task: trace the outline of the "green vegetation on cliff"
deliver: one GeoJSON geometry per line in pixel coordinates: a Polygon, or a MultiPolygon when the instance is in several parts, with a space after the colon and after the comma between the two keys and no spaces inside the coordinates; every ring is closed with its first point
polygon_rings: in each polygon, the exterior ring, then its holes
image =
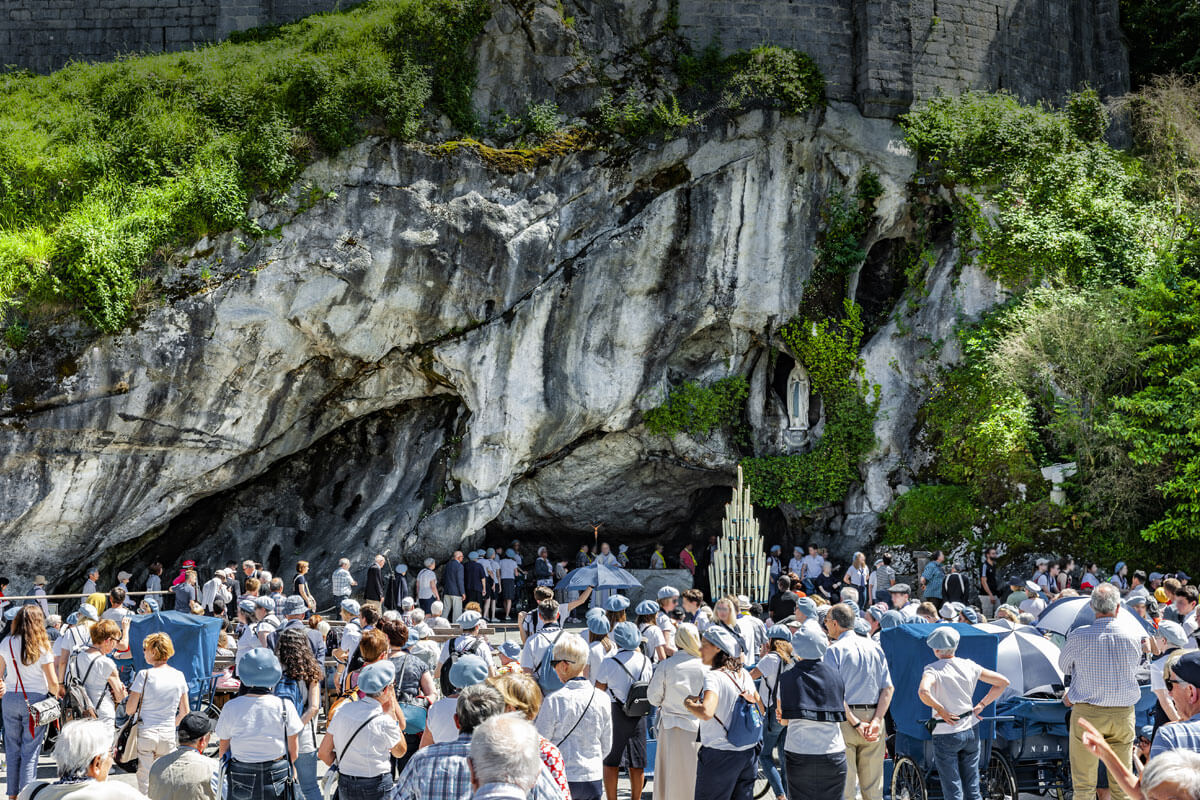
{"type": "Polygon", "coordinates": [[[1090,91],[1072,97],[1062,112],[1023,106],[1010,96],[974,94],[931,100],[903,119],[905,131],[934,190],[956,215],[959,243],[984,269],[1013,290],[1009,303],[958,333],[963,361],[941,372],[921,412],[922,435],[935,460],[916,475],[922,483],[896,501],[884,519],[887,540],[900,544],[968,539],[1005,542],[1018,548],[1063,551],[1107,561],[1138,553],[1138,563],[1168,559],[1170,542],[1200,536],[1200,417],[1196,416],[1200,360],[1200,86],[1185,79],[1159,80],[1129,103],[1137,144],[1132,152],[1116,151],[1102,141],[1106,113],[1090,91]],[[1066,484],[1067,503],[1052,505],[1038,467],[1071,460],[1079,470],[1066,484]]]}
{"type": "Polygon", "coordinates": [[[292,25],[252,32],[232,41],[186,53],[144,57],[103,64],[76,64],[47,77],[18,73],[0,75],[0,321],[53,316],[63,310],[77,310],[99,330],[115,330],[127,320],[144,270],[160,250],[242,224],[252,196],[285,188],[301,166],[377,131],[411,139],[427,106],[435,105],[460,126],[472,125],[469,99],[475,75],[470,46],[491,13],[487,0],[371,0],[347,12],[314,16],[292,25]]]}

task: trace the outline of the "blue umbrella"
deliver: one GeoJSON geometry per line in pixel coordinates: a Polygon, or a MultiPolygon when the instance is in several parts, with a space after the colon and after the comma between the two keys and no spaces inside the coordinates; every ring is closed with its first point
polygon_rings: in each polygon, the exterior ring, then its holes
{"type": "Polygon", "coordinates": [[[597,591],[640,588],[641,584],[632,574],[618,566],[594,562],[590,565],[570,571],[556,586],[557,590],[572,591],[581,591],[590,586],[597,591]]]}

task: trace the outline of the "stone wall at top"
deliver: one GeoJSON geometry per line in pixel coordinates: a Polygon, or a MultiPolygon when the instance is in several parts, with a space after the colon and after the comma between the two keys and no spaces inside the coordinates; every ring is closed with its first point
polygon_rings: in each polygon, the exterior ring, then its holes
{"type": "Polygon", "coordinates": [[[338,0],[36,0],[0,0],[0,67],[14,67],[47,73],[73,60],[91,61],[111,59],[125,53],[153,53],[189,49],[195,44],[221,40],[233,32],[263,25],[284,23],[340,6],[338,0]]]}
{"type": "Polygon", "coordinates": [[[967,89],[1008,89],[1026,101],[1044,100],[1055,105],[1086,82],[1107,98],[1127,92],[1129,83],[1127,57],[1119,26],[1118,0],[679,0],[680,29],[696,44],[704,45],[716,38],[727,51],[769,43],[799,49],[813,56],[827,77],[829,98],[856,102],[867,116],[892,117],[907,110],[912,102],[939,92],[957,93],[967,89]]]}

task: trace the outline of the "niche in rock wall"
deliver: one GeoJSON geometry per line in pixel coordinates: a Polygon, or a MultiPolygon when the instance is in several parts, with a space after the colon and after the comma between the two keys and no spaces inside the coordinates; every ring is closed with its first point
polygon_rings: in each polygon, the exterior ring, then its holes
{"type": "Polygon", "coordinates": [[[793,376],[797,362],[790,354],[781,351],[777,353],[771,380],[771,388],[773,392],[772,408],[778,402],[778,411],[782,413],[785,426],[805,430],[810,430],[817,426],[821,417],[821,401],[809,382],[807,412],[807,425],[794,425],[793,414],[797,403],[793,395],[796,391],[793,376]]]}
{"type": "Polygon", "coordinates": [[[905,290],[905,274],[899,257],[906,241],[900,237],[879,240],[870,249],[859,274],[854,300],[862,307],[865,343],[885,323],[905,290]]]}

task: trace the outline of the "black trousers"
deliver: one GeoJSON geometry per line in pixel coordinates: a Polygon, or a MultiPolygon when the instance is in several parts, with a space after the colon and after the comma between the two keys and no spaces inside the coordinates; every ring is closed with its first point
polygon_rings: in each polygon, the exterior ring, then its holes
{"type": "Polygon", "coordinates": [[[789,800],[828,800],[841,797],[845,789],[847,770],[847,761],[845,752],[820,755],[797,754],[785,751],[788,796],[789,800]]]}
{"type": "Polygon", "coordinates": [[[723,750],[702,746],[699,750],[694,800],[753,800],[754,787],[757,774],[757,765],[761,744],[744,750],[736,751],[723,750]]]}

